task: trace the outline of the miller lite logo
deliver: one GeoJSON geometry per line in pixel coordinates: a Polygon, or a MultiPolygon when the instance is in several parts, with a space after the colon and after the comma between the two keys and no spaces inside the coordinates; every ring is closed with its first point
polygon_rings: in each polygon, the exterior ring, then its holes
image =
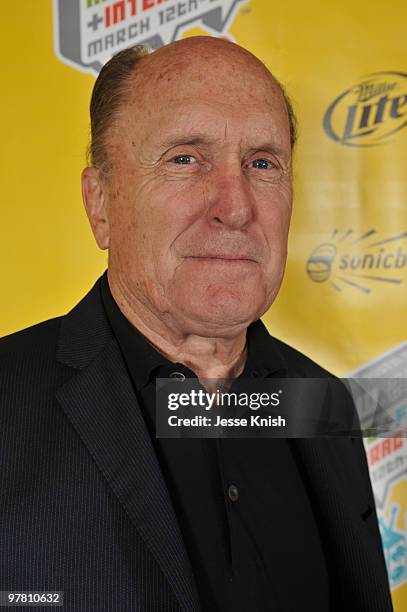
{"type": "Polygon", "coordinates": [[[56,55],[63,62],[83,72],[89,72],[97,75],[103,66],[113,55],[126,48],[142,44],[154,49],[158,48],[179,38],[187,30],[198,25],[203,26],[208,34],[218,36],[225,36],[239,8],[249,0],[54,0],[54,26],[56,55]]]}
{"type": "Polygon", "coordinates": [[[326,133],[331,139],[343,145],[364,147],[377,145],[407,125],[407,72],[377,72],[368,76],[360,82],[340,94],[330,105],[324,114],[323,126],[326,133]]]}

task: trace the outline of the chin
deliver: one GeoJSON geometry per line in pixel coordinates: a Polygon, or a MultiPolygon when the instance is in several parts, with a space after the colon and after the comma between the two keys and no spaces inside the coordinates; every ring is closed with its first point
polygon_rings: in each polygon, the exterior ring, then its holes
{"type": "Polygon", "coordinates": [[[200,300],[195,299],[183,302],[182,311],[185,317],[192,321],[196,322],[199,326],[215,329],[223,329],[240,327],[245,328],[262,314],[264,304],[263,300],[256,301],[255,295],[250,295],[250,300],[248,295],[239,295],[227,293],[222,293],[215,296],[205,297],[200,300]]]}

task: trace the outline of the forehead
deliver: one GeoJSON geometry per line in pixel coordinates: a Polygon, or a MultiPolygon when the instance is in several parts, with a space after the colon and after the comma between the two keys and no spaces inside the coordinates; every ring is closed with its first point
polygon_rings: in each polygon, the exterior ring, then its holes
{"type": "Polygon", "coordinates": [[[141,71],[131,80],[122,113],[126,130],[135,130],[147,141],[167,140],[182,134],[203,132],[215,140],[221,138],[230,140],[243,138],[247,136],[257,140],[269,136],[283,144],[290,139],[287,110],[283,96],[278,86],[262,66],[249,66],[243,62],[213,61],[195,63],[181,62],[175,65],[154,66],[146,62],[141,71]]]}
{"type": "Polygon", "coordinates": [[[138,70],[136,70],[129,84],[130,99],[136,98],[141,101],[164,96],[167,100],[179,98],[184,95],[213,95],[227,100],[231,94],[235,100],[244,102],[253,99],[269,101],[275,98],[283,98],[280,89],[264,65],[255,59],[235,52],[197,55],[196,51],[190,53],[177,49],[168,51],[163,57],[159,54],[160,50],[144,58],[138,70]]]}
{"type": "Polygon", "coordinates": [[[240,149],[257,148],[272,148],[277,152],[285,153],[290,150],[289,129],[285,122],[281,121],[281,115],[277,116],[269,105],[262,108],[239,104],[227,104],[199,99],[186,98],[182,100],[182,104],[174,109],[166,108],[161,111],[159,118],[154,114],[151,122],[143,121],[141,116],[138,120],[129,123],[130,131],[142,137],[142,142],[146,145],[166,149],[185,144],[198,144],[204,146],[226,146],[230,145],[240,149]]]}

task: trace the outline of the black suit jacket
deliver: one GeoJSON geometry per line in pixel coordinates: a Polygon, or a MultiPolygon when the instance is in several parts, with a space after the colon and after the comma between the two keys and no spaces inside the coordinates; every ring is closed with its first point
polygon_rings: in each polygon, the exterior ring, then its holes
{"type": "MultiPolygon", "coordinates": [[[[192,572],[169,496],[122,357],[103,309],[98,281],[81,302],[65,316],[47,321],[7,337],[0,341],[1,405],[1,425],[0,590],[64,591],[64,611],[71,612],[195,611],[200,609],[192,572]]],[[[364,612],[386,612],[392,610],[386,572],[364,451],[360,440],[339,439],[294,440],[296,452],[321,526],[338,610],[364,612]]],[[[300,375],[316,375],[315,364],[287,345],[274,340],[287,363],[295,362],[300,375]]]]}

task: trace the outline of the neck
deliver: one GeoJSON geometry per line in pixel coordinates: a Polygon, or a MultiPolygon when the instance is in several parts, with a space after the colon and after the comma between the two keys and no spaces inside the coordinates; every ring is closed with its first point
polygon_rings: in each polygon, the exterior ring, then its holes
{"type": "Polygon", "coordinates": [[[246,328],[235,330],[225,333],[224,327],[221,335],[202,336],[175,325],[166,325],[164,318],[159,318],[155,313],[108,275],[110,289],[114,299],[122,312],[126,317],[145,337],[155,348],[159,352],[172,362],[182,363],[194,372],[200,381],[206,380],[205,387],[212,386],[208,379],[233,379],[238,377],[243,370],[246,360],[246,328]]]}

